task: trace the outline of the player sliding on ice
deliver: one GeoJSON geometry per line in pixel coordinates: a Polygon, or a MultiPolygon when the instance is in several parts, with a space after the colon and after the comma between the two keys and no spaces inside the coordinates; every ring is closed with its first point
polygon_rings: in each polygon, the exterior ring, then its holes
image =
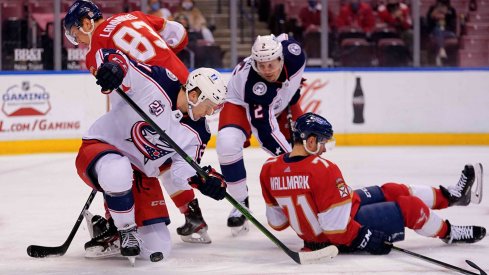
{"type": "Polygon", "coordinates": [[[263,196],[267,205],[266,214],[270,226],[277,230],[282,230],[290,226],[304,242],[304,250],[316,250],[332,244],[337,245],[342,252],[365,251],[375,254],[388,254],[393,246],[389,243],[404,240],[404,227],[411,228],[420,235],[439,238],[446,243],[473,243],[485,238],[486,228],[478,226],[464,226],[454,225],[438,216],[432,209],[441,209],[457,205],[465,206],[472,202],[478,204],[482,197],[482,167],[480,163],[465,166],[459,181],[453,186],[436,188],[424,186],[408,185],[396,183],[387,183],[381,186],[372,186],[353,191],[346,183],[337,165],[320,156],[333,141],[332,125],[324,118],[312,113],[307,113],[296,119],[294,135],[295,141],[292,152],[268,159],[262,168],[260,178],[263,196]]]}
{"type": "Polygon", "coordinates": [[[117,242],[113,232],[115,227],[119,233],[120,245],[114,248],[120,255],[129,257],[133,264],[136,256],[147,258],[154,252],[161,252],[167,258],[171,247],[170,235],[166,226],[170,221],[160,184],[157,177],[170,162],[172,179],[184,184],[190,184],[200,190],[204,195],[220,200],[224,198],[226,191],[226,185],[222,176],[209,166],[205,168],[209,176],[206,180],[196,175],[195,171],[168,143],[164,141],[150,125],[142,119],[138,113],[117,94],[109,92],[120,87],[154,122],[190,156],[196,161],[200,160],[205,147],[200,138],[203,132],[207,132],[205,123],[199,127],[193,127],[200,119],[217,111],[225,100],[226,88],[218,72],[209,68],[200,68],[193,71],[189,76],[185,85],[181,85],[176,77],[168,70],[162,67],[145,65],[128,59],[122,52],[111,49],[100,49],[96,55],[96,78],[104,93],[110,93],[111,110],[96,121],[83,136],[83,142],[76,159],[76,165],[79,176],[91,187],[103,192],[109,214],[113,220],[112,226],[101,218],[94,221],[94,225],[103,225],[107,227],[93,231],[94,239],[86,244],[87,252],[103,254],[117,242]]]}

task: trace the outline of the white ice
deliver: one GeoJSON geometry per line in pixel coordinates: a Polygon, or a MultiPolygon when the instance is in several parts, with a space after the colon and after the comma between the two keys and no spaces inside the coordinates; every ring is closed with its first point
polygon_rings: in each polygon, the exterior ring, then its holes
{"type": "MultiPolygon", "coordinates": [[[[184,219],[167,196],[167,201],[172,221],[170,227],[173,243],[173,253],[162,262],[154,263],[138,260],[134,268],[123,258],[96,260],[84,259],[83,244],[90,238],[84,221],[65,256],[39,259],[29,257],[25,249],[31,244],[58,246],[64,242],[72,228],[91,190],[77,176],[74,165],[75,153],[0,156],[0,274],[191,274],[387,274],[448,274],[457,274],[444,268],[396,251],[384,256],[360,255],[339,255],[328,263],[311,265],[299,265],[294,262],[253,225],[246,236],[234,238],[226,226],[226,221],[231,205],[225,200],[217,202],[197,193],[213,244],[205,245],[183,243],[175,232],[176,227],[182,225],[184,219]]],[[[380,184],[391,181],[432,186],[455,184],[465,163],[480,162],[486,166],[486,182],[489,168],[489,147],[468,147],[339,147],[324,156],[338,163],[348,184],[354,188],[380,184]]],[[[395,245],[423,255],[475,272],[464,260],[469,259],[489,272],[489,237],[475,244],[454,245],[449,246],[439,240],[422,237],[407,229],[406,240],[395,245]]],[[[247,167],[251,209],[254,216],[284,243],[294,250],[300,250],[302,243],[291,229],[280,232],[273,231],[266,223],[258,178],[261,165],[268,156],[259,149],[245,149],[245,162],[247,167]]],[[[468,225],[474,224],[489,227],[489,199],[487,194],[481,204],[446,209],[438,212],[441,216],[450,220],[453,224],[468,225]]],[[[214,150],[207,150],[202,163],[219,168],[214,150]]],[[[101,196],[99,193],[89,210],[93,213],[103,213],[101,196]]]]}

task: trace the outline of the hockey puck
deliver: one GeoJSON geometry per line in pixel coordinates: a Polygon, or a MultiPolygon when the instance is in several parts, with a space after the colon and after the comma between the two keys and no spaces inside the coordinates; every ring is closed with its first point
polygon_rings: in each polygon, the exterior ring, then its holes
{"type": "Polygon", "coordinates": [[[163,258],[163,253],[161,252],[155,252],[151,254],[150,257],[151,262],[156,262],[161,261],[164,257],[163,258]]]}

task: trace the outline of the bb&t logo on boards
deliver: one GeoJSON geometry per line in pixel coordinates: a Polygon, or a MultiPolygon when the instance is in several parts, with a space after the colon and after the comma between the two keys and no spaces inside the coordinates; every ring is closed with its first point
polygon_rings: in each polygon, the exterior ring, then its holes
{"type": "Polygon", "coordinates": [[[2,111],[7,117],[24,116],[44,116],[51,110],[50,95],[43,86],[36,84],[31,85],[29,81],[24,81],[19,85],[15,85],[8,87],[2,95],[2,111]]]}

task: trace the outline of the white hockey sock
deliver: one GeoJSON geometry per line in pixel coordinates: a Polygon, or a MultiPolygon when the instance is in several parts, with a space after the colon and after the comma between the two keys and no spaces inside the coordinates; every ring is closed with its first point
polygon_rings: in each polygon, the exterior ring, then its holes
{"type": "Polygon", "coordinates": [[[435,202],[435,192],[433,188],[429,186],[412,185],[408,185],[409,189],[410,189],[411,195],[415,196],[421,199],[426,205],[432,209],[433,209],[435,202]]]}

